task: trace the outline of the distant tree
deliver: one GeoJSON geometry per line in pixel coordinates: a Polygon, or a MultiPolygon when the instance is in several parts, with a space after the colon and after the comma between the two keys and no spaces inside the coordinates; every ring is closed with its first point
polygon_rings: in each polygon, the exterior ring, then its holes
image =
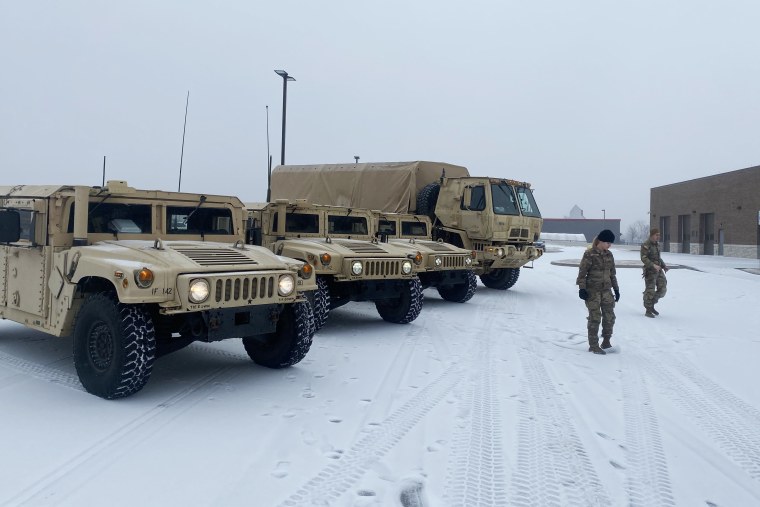
{"type": "Polygon", "coordinates": [[[632,244],[641,243],[647,239],[649,230],[649,224],[642,220],[638,220],[628,226],[626,237],[626,241],[632,244]]]}

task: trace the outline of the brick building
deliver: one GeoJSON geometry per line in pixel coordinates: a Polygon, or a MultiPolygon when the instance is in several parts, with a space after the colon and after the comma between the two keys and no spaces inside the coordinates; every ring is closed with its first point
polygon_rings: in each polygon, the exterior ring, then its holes
{"type": "Polygon", "coordinates": [[[708,255],[720,255],[750,258],[760,258],[760,166],[748,168],[657,187],[650,188],[650,226],[661,228],[662,251],[708,255]]]}

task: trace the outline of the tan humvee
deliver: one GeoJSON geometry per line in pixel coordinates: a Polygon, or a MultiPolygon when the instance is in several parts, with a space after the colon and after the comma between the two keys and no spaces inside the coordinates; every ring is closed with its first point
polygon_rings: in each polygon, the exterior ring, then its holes
{"type": "Polygon", "coordinates": [[[301,260],[312,266],[316,274],[318,289],[313,295],[312,301],[317,330],[324,324],[330,311],[351,301],[373,301],[379,314],[386,321],[405,324],[415,320],[421,311],[423,300],[422,285],[416,273],[421,269],[422,255],[416,250],[401,248],[389,243],[381,243],[372,237],[373,215],[364,209],[349,214],[345,208],[311,205],[304,201],[279,200],[275,203],[246,203],[249,213],[249,242],[268,247],[278,254],[301,260]]]}
{"type": "Polygon", "coordinates": [[[435,287],[444,300],[462,303],[472,299],[478,285],[473,269],[474,251],[469,251],[441,241],[432,240],[432,225],[428,216],[373,211],[377,235],[382,241],[386,240],[401,247],[420,250],[424,258],[421,264],[425,269],[418,274],[424,288],[435,287]]]}
{"type": "Polygon", "coordinates": [[[432,237],[476,252],[478,263],[474,270],[488,288],[507,289],[517,281],[520,268],[543,255],[543,250],[536,245],[542,226],[542,219],[528,183],[499,178],[472,177],[465,167],[443,163],[416,161],[412,162],[277,166],[271,174],[271,198],[305,199],[315,203],[381,210],[385,212],[411,213],[428,216],[434,221],[432,237]]]}
{"type": "Polygon", "coordinates": [[[108,399],[128,396],[140,390],[149,379],[155,357],[196,341],[214,341],[241,336],[247,353],[258,364],[277,369],[297,363],[308,353],[314,329],[313,314],[304,294],[317,288],[310,270],[302,262],[277,256],[265,249],[245,244],[243,203],[234,197],[142,190],[135,190],[122,181],[109,181],[106,187],[66,186],[0,186],[0,317],[57,336],[73,335],[75,367],[86,391],[108,399]]]}

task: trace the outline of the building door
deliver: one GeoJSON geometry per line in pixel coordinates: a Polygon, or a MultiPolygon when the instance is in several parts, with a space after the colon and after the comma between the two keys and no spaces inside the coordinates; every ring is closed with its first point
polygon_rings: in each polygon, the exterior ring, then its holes
{"type": "Polygon", "coordinates": [[[707,213],[705,214],[700,214],[700,225],[703,248],[703,255],[714,255],[714,213],[707,213]]]}
{"type": "Polygon", "coordinates": [[[678,237],[680,241],[681,245],[681,253],[690,253],[690,215],[678,215],[678,237]]]}
{"type": "Polygon", "coordinates": [[[670,243],[671,239],[670,234],[670,216],[660,217],[661,241],[662,243],[662,251],[666,252],[670,252],[670,243]]]}

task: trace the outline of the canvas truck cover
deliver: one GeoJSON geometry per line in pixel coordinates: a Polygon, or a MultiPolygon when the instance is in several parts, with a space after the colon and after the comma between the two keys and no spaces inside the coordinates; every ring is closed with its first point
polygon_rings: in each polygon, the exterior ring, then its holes
{"type": "Polygon", "coordinates": [[[468,177],[470,172],[464,167],[451,164],[425,161],[407,162],[304,165],[283,165],[273,168],[271,182],[271,199],[305,199],[314,204],[326,204],[401,213],[415,212],[417,193],[428,184],[439,181],[444,169],[446,177],[468,177]]]}

